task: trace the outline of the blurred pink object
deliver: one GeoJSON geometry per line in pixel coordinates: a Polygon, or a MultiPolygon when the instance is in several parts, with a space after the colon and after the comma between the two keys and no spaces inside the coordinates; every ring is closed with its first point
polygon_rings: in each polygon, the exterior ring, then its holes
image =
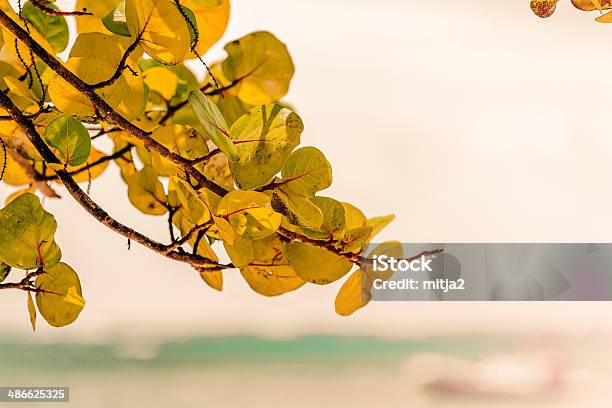
{"type": "Polygon", "coordinates": [[[492,354],[478,361],[472,361],[436,354],[421,354],[409,359],[404,368],[409,376],[425,389],[443,394],[447,394],[480,397],[541,397],[560,396],[566,390],[567,359],[564,351],[556,350],[530,351],[511,353],[498,353],[492,354]]]}

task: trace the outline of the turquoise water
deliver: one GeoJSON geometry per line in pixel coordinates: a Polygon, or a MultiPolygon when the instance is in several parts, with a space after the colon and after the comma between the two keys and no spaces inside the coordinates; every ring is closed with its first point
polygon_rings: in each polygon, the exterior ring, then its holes
{"type": "MultiPolygon", "coordinates": [[[[481,337],[457,337],[422,340],[385,340],[363,337],[342,337],[310,336],[287,340],[271,340],[254,337],[239,336],[235,337],[201,338],[178,342],[161,343],[147,358],[129,356],[130,352],[124,352],[121,345],[89,345],[73,343],[43,344],[26,344],[13,341],[0,341],[0,371],[69,370],[99,370],[130,367],[147,369],[156,368],[206,367],[221,364],[267,364],[274,361],[278,364],[304,363],[333,365],[339,363],[370,364],[374,361],[387,364],[394,364],[415,353],[432,352],[467,358],[477,358],[491,349],[498,349],[501,344],[510,344],[512,340],[481,337]]],[[[137,349],[139,345],[131,345],[130,349],[137,349]]]]}

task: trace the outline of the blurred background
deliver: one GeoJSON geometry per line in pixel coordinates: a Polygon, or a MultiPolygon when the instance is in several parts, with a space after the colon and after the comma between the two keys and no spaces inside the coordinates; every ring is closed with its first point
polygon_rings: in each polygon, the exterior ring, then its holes
{"type": "MultiPolygon", "coordinates": [[[[306,123],[302,144],[320,147],[334,167],[334,184],[327,193],[357,205],[369,216],[395,213],[398,219],[379,236],[406,242],[610,242],[612,221],[608,211],[612,200],[612,140],[608,113],[612,92],[611,26],[601,25],[563,0],[553,18],[543,21],[532,14],[528,0],[374,0],[257,0],[232,0],[232,17],[224,39],[205,56],[209,63],[224,58],[223,44],[255,30],[270,30],[288,45],[297,69],[288,98],[306,123]]],[[[30,330],[24,293],[7,291],[0,298],[0,385],[70,386],[73,407],[152,407],[313,406],[405,406],[432,407],[501,406],[608,407],[612,401],[605,388],[612,380],[612,306],[608,303],[443,303],[375,302],[348,318],[337,317],[332,307],[340,282],[324,287],[311,285],[273,300],[254,294],[236,271],[226,272],[223,294],[207,288],[195,272],[134,245],[128,252],[126,241],[89,217],[70,197],[44,203],[60,222],[56,236],[66,259],[80,274],[87,305],[75,324],[58,330],[41,323],[35,334],[30,330]]],[[[165,220],[144,216],[131,207],[117,169],[111,169],[92,185],[92,197],[118,219],[158,239],[166,239],[165,220]]],[[[71,8],[75,1],[59,1],[57,6],[71,8]]],[[[2,185],[0,201],[12,191],[2,185]]]]}

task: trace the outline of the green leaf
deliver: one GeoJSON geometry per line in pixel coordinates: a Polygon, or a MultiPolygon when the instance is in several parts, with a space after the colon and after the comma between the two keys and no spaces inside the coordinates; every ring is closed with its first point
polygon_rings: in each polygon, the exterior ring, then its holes
{"type": "Polygon", "coordinates": [[[127,20],[125,14],[125,1],[121,1],[114,9],[105,16],[102,20],[103,25],[111,32],[118,35],[126,37],[131,37],[130,32],[127,24],[127,20]]]}
{"type": "Polygon", "coordinates": [[[44,273],[38,276],[35,284],[36,288],[42,290],[36,294],[36,302],[40,313],[51,326],[58,327],[62,327],[72,323],[77,319],[85,304],[85,300],[83,299],[79,277],[71,267],[64,263],[60,263],[55,266],[50,268],[45,268],[44,273]]]}
{"type": "Polygon", "coordinates": [[[127,24],[132,37],[141,36],[140,45],[148,55],[160,62],[169,65],[174,65],[184,60],[187,56],[190,48],[191,38],[187,24],[173,0],[126,0],[125,9],[127,24]]]}
{"type": "Polygon", "coordinates": [[[190,44],[193,45],[198,38],[198,26],[195,15],[192,10],[187,7],[183,5],[180,5],[181,9],[187,18],[190,24],[187,25],[189,30],[190,38],[190,44]]]}
{"type": "Polygon", "coordinates": [[[0,261],[0,283],[4,281],[8,276],[11,270],[11,267],[3,262],[0,261]]]}
{"type": "Polygon", "coordinates": [[[213,102],[200,91],[192,91],[189,96],[189,100],[198,119],[215,145],[228,156],[229,160],[238,161],[240,158],[237,148],[229,137],[228,126],[225,119],[214,102],[213,102]]]}
{"type": "Polygon", "coordinates": [[[328,197],[318,196],[313,198],[313,202],[319,207],[323,215],[323,221],[321,229],[328,233],[333,238],[337,239],[345,227],[346,223],[344,206],[340,202],[328,197]]]}
{"type": "Polygon", "coordinates": [[[294,73],[294,66],[286,46],[272,34],[264,31],[249,34],[237,40],[228,43],[225,47],[228,57],[223,63],[223,71],[226,78],[237,83],[232,89],[243,102],[253,105],[269,104],[278,101],[287,94],[290,82],[294,73]]]}
{"type": "Polygon", "coordinates": [[[0,261],[19,269],[35,269],[42,266],[50,267],[58,263],[61,257],[61,252],[54,240],[54,236],[57,226],[54,216],[43,209],[37,196],[30,193],[25,193],[17,198],[0,211],[0,261]]]}
{"type": "Polygon", "coordinates": [[[282,215],[274,211],[271,205],[271,200],[269,196],[263,193],[252,191],[247,191],[235,190],[230,192],[221,199],[217,212],[219,216],[223,216],[227,217],[231,225],[240,235],[253,240],[261,239],[273,234],[280,226],[282,219],[282,215]]]}
{"type": "MultiPolygon", "coordinates": [[[[68,44],[69,38],[69,31],[66,19],[62,16],[57,16],[46,13],[39,9],[28,1],[23,5],[21,15],[26,20],[44,37],[57,53],[62,52],[68,44]]],[[[57,11],[57,7],[51,4],[48,4],[44,6],[57,11]]]]}
{"type": "Polygon", "coordinates": [[[272,205],[274,209],[287,217],[292,224],[313,229],[319,229],[323,221],[323,216],[321,210],[309,199],[293,192],[280,188],[276,188],[273,193],[272,200],[272,205]]]}
{"type": "Polygon", "coordinates": [[[128,186],[128,197],[133,206],[145,214],[154,215],[164,215],[167,211],[165,204],[167,200],[163,186],[159,180],[157,174],[153,168],[146,166],[143,169],[128,177],[126,181],[128,186]]]}
{"type": "Polygon", "coordinates": [[[263,105],[253,109],[236,121],[229,131],[238,151],[239,160],[230,162],[230,168],[238,186],[243,189],[253,189],[267,185],[282,168],[290,153],[300,142],[300,136],[303,130],[303,123],[298,115],[278,104],[272,105],[263,105]]]}
{"type": "Polygon", "coordinates": [[[70,116],[61,115],[54,119],[45,129],[45,136],[47,143],[55,149],[63,161],[72,166],[77,166],[86,162],[89,157],[91,149],[91,139],[88,132],[82,123],[70,116]]]}
{"type": "Polygon", "coordinates": [[[317,192],[328,188],[332,182],[332,169],[330,164],[321,151],[314,147],[303,147],[293,152],[288,158],[282,170],[283,186],[298,194],[306,197],[314,195],[317,192]]]}
{"type": "Polygon", "coordinates": [[[308,282],[324,285],[335,281],[339,279],[351,270],[353,264],[349,260],[326,249],[308,244],[298,242],[294,242],[288,245],[288,254],[290,263],[299,277],[308,282]]]}

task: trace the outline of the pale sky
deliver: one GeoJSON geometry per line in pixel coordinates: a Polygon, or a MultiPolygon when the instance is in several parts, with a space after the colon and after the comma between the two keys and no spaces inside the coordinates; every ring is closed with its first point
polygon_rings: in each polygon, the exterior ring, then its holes
{"type": "MultiPolygon", "coordinates": [[[[297,69],[287,100],[297,108],[305,124],[302,144],[320,147],[334,167],[334,185],[323,193],[356,204],[370,216],[396,213],[398,219],[379,238],[412,242],[609,242],[612,235],[612,182],[612,139],[608,117],[612,99],[612,54],[610,50],[612,27],[595,23],[592,16],[562,4],[553,18],[544,21],[532,15],[528,0],[471,1],[288,0],[233,0],[232,20],[223,41],[205,58],[211,62],[223,56],[222,45],[254,30],[270,30],[288,45],[297,69]]],[[[496,331],[570,331],[611,330],[609,303],[488,304],[412,303],[375,303],[346,319],[334,315],[333,300],[341,282],[325,287],[311,285],[276,299],[263,298],[250,290],[237,271],[225,272],[225,292],[217,293],[205,286],[195,271],[135,245],[128,253],[125,240],[92,219],[66,194],[62,201],[45,201],[45,207],[55,215],[60,226],[56,236],[67,262],[80,273],[87,306],[76,324],[60,330],[41,325],[36,335],[30,332],[24,293],[4,291],[0,296],[0,322],[3,332],[20,335],[29,340],[165,337],[243,333],[282,337],[310,333],[361,334],[388,336],[408,336],[444,332],[496,331]]],[[[114,167],[92,185],[92,197],[118,219],[160,239],[167,239],[165,219],[141,215],[128,204],[126,189],[114,167]]],[[[0,198],[3,202],[8,192],[3,185],[0,198]]]]}

